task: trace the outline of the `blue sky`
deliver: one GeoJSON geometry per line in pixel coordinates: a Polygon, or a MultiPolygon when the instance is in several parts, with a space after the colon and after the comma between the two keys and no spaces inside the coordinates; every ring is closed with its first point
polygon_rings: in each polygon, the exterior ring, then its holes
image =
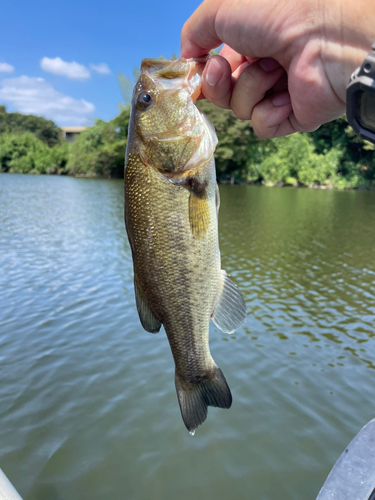
{"type": "Polygon", "coordinates": [[[181,26],[201,2],[190,0],[182,2],[169,0],[156,2],[149,1],[109,0],[67,0],[58,2],[41,0],[24,1],[2,0],[0,10],[2,20],[0,34],[0,104],[6,104],[7,110],[41,115],[54,120],[60,125],[89,125],[95,118],[112,119],[118,112],[118,105],[122,100],[116,73],[120,71],[131,77],[134,69],[144,57],[170,56],[173,52],[179,55],[181,26]]]}

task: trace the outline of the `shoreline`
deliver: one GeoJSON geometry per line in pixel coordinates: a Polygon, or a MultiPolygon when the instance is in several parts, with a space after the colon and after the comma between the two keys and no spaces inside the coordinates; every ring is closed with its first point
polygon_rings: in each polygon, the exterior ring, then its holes
{"type": "MultiPolygon", "coordinates": [[[[280,181],[274,184],[248,181],[240,181],[236,179],[224,179],[222,180],[217,180],[217,184],[228,185],[248,185],[262,187],[274,187],[278,188],[287,187],[307,189],[335,190],[340,191],[346,191],[350,190],[361,191],[375,191],[375,186],[361,186],[357,187],[353,186],[347,186],[343,188],[336,187],[326,184],[312,183],[309,185],[299,184],[293,184],[280,181]]],[[[49,174],[33,172],[26,173],[16,172],[0,172],[0,174],[26,175],[49,176],[79,178],[90,179],[102,179],[115,180],[113,179],[123,180],[123,177],[110,177],[97,175],[93,174],[94,175],[78,174],[74,175],[62,173],[51,173],[49,174]]]]}

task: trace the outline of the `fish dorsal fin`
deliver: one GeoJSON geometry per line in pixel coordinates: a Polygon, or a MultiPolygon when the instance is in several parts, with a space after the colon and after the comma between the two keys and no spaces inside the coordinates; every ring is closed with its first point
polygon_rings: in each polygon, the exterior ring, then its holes
{"type": "Polygon", "coordinates": [[[225,333],[232,333],[238,329],[246,320],[246,305],[242,293],[237,288],[227,275],[225,271],[221,270],[222,278],[220,286],[220,290],[218,298],[212,317],[214,324],[225,333]]]}
{"type": "Polygon", "coordinates": [[[151,333],[158,333],[161,327],[161,323],[155,317],[151,311],[147,301],[143,298],[141,293],[136,282],[134,281],[136,304],[141,324],[145,330],[151,333]]]}

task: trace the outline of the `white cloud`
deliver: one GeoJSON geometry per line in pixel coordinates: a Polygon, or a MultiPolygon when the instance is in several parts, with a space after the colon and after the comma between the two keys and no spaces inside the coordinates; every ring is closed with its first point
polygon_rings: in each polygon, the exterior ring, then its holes
{"type": "Polygon", "coordinates": [[[0,63],[0,72],[11,73],[14,71],[14,67],[11,65],[7,63],[0,63]]]}
{"type": "Polygon", "coordinates": [[[90,65],[90,66],[92,69],[93,70],[100,74],[111,74],[111,70],[110,69],[106,63],[101,63],[97,65],[91,64],[90,65]]]}
{"type": "Polygon", "coordinates": [[[78,100],[57,91],[47,82],[42,78],[34,78],[26,76],[4,79],[0,88],[0,102],[5,101],[11,103],[20,113],[40,115],[55,121],[60,125],[85,125],[89,117],[95,110],[95,105],[82,99],[78,100]]]}
{"type": "Polygon", "coordinates": [[[63,61],[59,56],[53,59],[45,57],[43,57],[40,62],[40,65],[43,70],[54,74],[64,76],[70,79],[83,80],[90,78],[90,73],[88,69],[83,65],[79,64],[76,61],[70,62],[63,61]]]}
{"type": "Polygon", "coordinates": [[[90,66],[92,69],[93,70],[100,74],[111,74],[111,71],[109,67],[106,63],[101,63],[97,65],[91,64],[90,65],[90,66]]]}

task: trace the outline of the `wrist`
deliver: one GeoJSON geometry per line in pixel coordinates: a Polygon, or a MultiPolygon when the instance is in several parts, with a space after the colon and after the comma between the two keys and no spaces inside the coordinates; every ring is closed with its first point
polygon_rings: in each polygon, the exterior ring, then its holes
{"type": "Polygon", "coordinates": [[[335,0],[328,2],[321,0],[322,36],[322,59],[326,75],[334,91],[343,103],[346,99],[346,89],[353,71],[361,65],[367,53],[371,51],[372,44],[375,40],[375,2],[371,0],[335,0]]]}

